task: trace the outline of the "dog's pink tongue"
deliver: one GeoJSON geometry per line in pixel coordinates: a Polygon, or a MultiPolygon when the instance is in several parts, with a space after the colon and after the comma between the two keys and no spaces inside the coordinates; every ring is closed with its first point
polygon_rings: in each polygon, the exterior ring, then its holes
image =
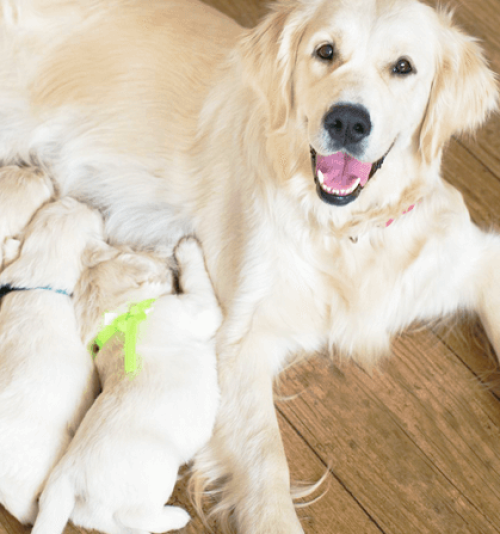
{"type": "Polygon", "coordinates": [[[323,183],[329,188],[337,190],[341,192],[350,188],[359,177],[362,188],[368,180],[372,165],[369,163],[364,163],[342,152],[337,153],[327,156],[316,155],[316,173],[319,169],[323,173],[324,179],[323,183]]]}

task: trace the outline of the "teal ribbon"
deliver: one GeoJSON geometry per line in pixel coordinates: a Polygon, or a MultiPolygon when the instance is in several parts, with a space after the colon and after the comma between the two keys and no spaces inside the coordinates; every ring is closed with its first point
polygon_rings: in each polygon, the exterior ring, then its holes
{"type": "Polygon", "coordinates": [[[131,306],[129,311],[119,316],[109,325],[103,328],[95,339],[94,343],[100,350],[116,333],[121,332],[124,334],[124,361],[125,373],[134,373],[137,369],[137,360],[136,349],[138,325],[147,318],[146,310],[154,303],[156,299],[150,299],[131,306]]]}

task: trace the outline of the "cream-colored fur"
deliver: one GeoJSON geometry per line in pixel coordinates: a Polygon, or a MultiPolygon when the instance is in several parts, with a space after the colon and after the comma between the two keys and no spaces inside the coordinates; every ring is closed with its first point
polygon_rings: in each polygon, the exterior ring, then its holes
{"type": "Polygon", "coordinates": [[[85,265],[86,256],[95,256],[102,240],[102,219],[97,212],[69,197],[45,206],[36,214],[26,231],[26,235],[19,258],[8,266],[0,275],[0,287],[6,284],[26,290],[12,292],[2,298],[0,314],[0,501],[21,523],[33,523],[37,510],[37,501],[49,472],[64,452],[81,419],[93,401],[98,390],[98,379],[90,355],[81,342],[72,302],[70,295],[85,265]],[[63,290],[69,294],[59,294],[54,290],[63,290]]]}
{"type": "Polygon", "coordinates": [[[449,15],[412,0],[281,0],[257,28],[248,31],[196,0],[105,1],[63,0],[3,0],[4,14],[0,45],[0,159],[33,158],[51,170],[62,192],[84,198],[105,212],[107,233],[112,241],[150,247],[173,244],[181,233],[193,230],[203,243],[207,265],[226,316],[218,337],[221,404],[213,440],[196,464],[197,488],[220,483],[220,525],[232,518],[243,533],[296,534],[302,532],[289,495],[288,473],[272,401],[272,379],[295,351],[315,351],[326,346],[371,365],[389,349],[391,337],[416,320],[425,320],[460,310],[478,310],[496,349],[500,353],[500,237],[482,231],[472,224],[460,194],[442,180],[440,173],[441,151],[452,134],[477,128],[496,107],[497,87],[476,42],[454,27],[449,15]],[[390,149],[384,163],[354,202],[340,208],[323,203],[316,192],[309,150],[330,153],[322,119],[332,106],[343,101],[365,106],[371,116],[372,130],[359,159],[374,163],[390,149]],[[409,58],[417,71],[406,77],[393,76],[392,67],[401,56],[409,58]],[[319,62],[314,51],[330,41],[336,50],[334,62],[319,62]],[[416,209],[401,217],[401,213],[419,199],[416,209]]]}
{"type": "Polygon", "coordinates": [[[0,269],[15,258],[18,250],[11,238],[18,237],[39,207],[50,199],[53,193],[52,183],[46,174],[35,169],[11,165],[11,166],[0,167],[0,269]]]}
{"type": "Polygon", "coordinates": [[[103,245],[105,250],[96,252],[94,257],[89,258],[91,266],[83,272],[75,288],[74,295],[74,303],[75,311],[80,328],[82,340],[86,346],[93,341],[97,333],[103,328],[105,315],[112,310],[119,310],[124,313],[128,311],[128,307],[131,302],[136,302],[155,297],[170,290],[171,282],[171,270],[176,267],[173,259],[157,252],[153,253],[134,251],[127,246],[115,247],[103,245]]]}
{"type": "Polygon", "coordinates": [[[112,534],[141,534],[145,532],[162,532],[182,528],[189,520],[189,514],[179,507],[166,505],[176,482],[179,466],[191,459],[198,450],[208,442],[213,429],[219,397],[216,366],[215,335],[221,323],[222,317],[204,262],[200,247],[194,239],[185,239],[176,248],[175,255],[179,265],[181,294],[173,294],[172,274],[164,268],[160,279],[154,264],[149,270],[145,257],[139,258],[145,268],[136,284],[129,285],[137,270],[130,255],[122,255],[105,263],[122,266],[116,277],[110,278],[111,266],[99,266],[83,276],[91,279],[91,286],[123,283],[121,294],[123,299],[157,298],[146,320],[139,325],[137,349],[140,370],[133,376],[124,376],[123,338],[116,336],[106,343],[95,358],[103,390],[85,417],[66,453],[50,476],[40,499],[40,510],[32,534],[58,534],[62,531],[69,518],[77,525],[112,534]],[[141,282],[149,274],[150,282],[141,282]]]}

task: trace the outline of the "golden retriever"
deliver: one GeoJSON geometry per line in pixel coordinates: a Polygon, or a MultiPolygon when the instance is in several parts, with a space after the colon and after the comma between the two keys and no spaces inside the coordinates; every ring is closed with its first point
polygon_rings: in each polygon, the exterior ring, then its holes
{"type": "Polygon", "coordinates": [[[213,439],[196,463],[196,489],[219,483],[221,498],[215,510],[223,527],[233,522],[242,533],[295,534],[302,532],[290,496],[289,477],[273,405],[272,379],[296,351],[312,352],[324,347],[371,364],[388,351],[391,337],[412,323],[467,309],[479,312],[496,350],[500,354],[500,237],[473,226],[460,194],[440,177],[441,151],[452,134],[476,129],[497,106],[497,86],[477,43],[453,25],[450,15],[411,0],[279,0],[256,28],[246,31],[225,16],[195,0],[2,0],[0,51],[0,159],[36,163],[53,175],[61,192],[83,199],[102,210],[110,240],[149,248],[175,243],[180,235],[193,231],[202,240],[208,268],[226,317],[217,337],[221,403],[213,439]]]}

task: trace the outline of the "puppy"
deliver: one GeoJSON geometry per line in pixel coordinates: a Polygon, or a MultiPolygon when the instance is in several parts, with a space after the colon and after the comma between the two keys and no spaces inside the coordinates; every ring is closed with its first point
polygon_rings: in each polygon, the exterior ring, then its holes
{"type": "Polygon", "coordinates": [[[181,528],[189,521],[189,514],[176,506],[166,506],[175,484],[179,466],[188,461],[211,437],[219,397],[216,372],[215,335],[223,319],[204,264],[202,252],[194,239],[186,239],[176,248],[176,256],[180,269],[180,295],[169,294],[159,297],[148,317],[140,326],[137,353],[142,360],[141,368],[135,376],[127,377],[123,370],[123,340],[117,336],[106,343],[97,356],[96,361],[104,390],[84,419],[67,452],[51,475],[40,500],[40,511],[32,534],[55,534],[62,532],[69,518],[77,525],[113,534],[154,532],[158,533],[181,528]]]}
{"type": "Polygon", "coordinates": [[[66,448],[74,431],[97,394],[98,382],[92,359],[81,341],[70,295],[79,277],[89,253],[94,257],[102,242],[102,220],[97,212],[69,197],[44,206],[37,214],[27,229],[20,256],[0,274],[0,292],[3,296],[0,311],[0,502],[22,523],[33,523],[37,512],[37,500],[47,476],[66,448]]]}
{"type": "Polygon", "coordinates": [[[53,194],[53,186],[48,176],[41,171],[30,168],[24,168],[13,165],[0,168],[0,268],[8,262],[17,251],[12,242],[8,242],[9,238],[16,237],[26,226],[34,214],[53,194]]]}

